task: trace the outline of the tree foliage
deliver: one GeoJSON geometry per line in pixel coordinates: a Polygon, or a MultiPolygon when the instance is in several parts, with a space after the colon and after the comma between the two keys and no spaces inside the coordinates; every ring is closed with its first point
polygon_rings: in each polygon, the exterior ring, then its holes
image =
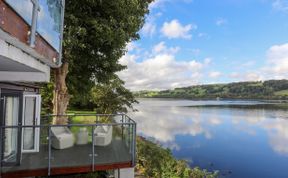
{"type": "Polygon", "coordinates": [[[126,46],[128,42],[139,39],[139,35],[138,32],[144,23],[145,16],[148,12],[149,0],[107,0],[103,1],[97,0],[82,0],[80,1],[67,1],[66,4],[65,16],[64,47],[64,56],[65,62],[69,62],[69,72],[67,79],[68,91],[73,97],[71,98],[72,102],[87,102],[87,94],[96,83],[108,83],[115,77],[115,73],[126,68],[117,61],[126,53],[126,46]]]}
{"type": "Polygon", "coordinates": [[[116,77],[106,84],[101,84],[99,83],[94,86],[91,91],[91,98],[90,102],[91,102],[97,113],[110,114],[112,114],[116,112],[114,111],[121,112],[127,112],[127,108],[133,108],[132,104],[137,102],[131,92],[123,86],[124,82],[117,77],[116,77]]]}
{"type": "Polygon", "coordinates": [[[202,85],[179,88],[176,88],[172,90],[165,90],[157,92],[153,91],[144,91],[136,92],[134,96],[141,97],[171,97],[180,98],[203,99],[219,98],[242,99],[288,99],[288,80],[270,80],[266,81],[246,82],[231,83],[227,84],[218,84],[202,85]]]}
{"type": "Polygon", "coordinates": [[[171,152],[169,149],[165,149],[152,142],[148,141],[141,137],[137,137],[137,160],[136,171],[146,177],[153,178],[192,178],[212,178],[217,177],[218,171],[213,172],[209,172],[205,170],[202,170],[198,168],[190,168],[186,161],[181,160],[177,160],[173,157],[171,152]]]}
{"type": "MultiPolygon", "coordinates": [[[[98,88],[100,84],[107,85],[117,77],[116,73],[126,68],[126,66],[121,65],[118,60],[126,53],[126,46],[128,42],[139,39],[138,32],[144,24],[145,16],[148,12],[148,6],[151,0],[97,0],[83,0],[79,1],[66,1],[65,10],[64,32],[63,41],[63,66],[59,69],[55,69],[52,78],[53,78],[54,86],[43,87],[46,93],[52,88],[54,92],[53,102],[50,95],[44,95],[46,108],[52,108],[48,105],[53,103],[53,110],[54,114],[61,114],[65,113],[69,102],[73,105],[79,105],[79,103],[86,107],[90,102],[90,92],[97,82],[98,88]]],[[[64,118],[62,122],[66,123],[64,118]]]]}

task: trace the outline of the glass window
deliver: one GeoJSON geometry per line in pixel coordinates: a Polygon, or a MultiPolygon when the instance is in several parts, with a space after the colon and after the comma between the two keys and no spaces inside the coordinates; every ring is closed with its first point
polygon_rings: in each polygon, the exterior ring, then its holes
{"type": "MultiPolygon", "coordinates": [[[[34,97],[25,97],[24,112],[23,125],[27,125],[30,126],[35,125],[35,116],[36,102],[36,98],[34,97]]],[[[24,128],[23,131],[23,149],[26,150],[33,150],[35,146],[34,144],[35,136],[35,128],[24,128]]]]}
{"type": "MultiPolygon", "coordinates": [[[[24,101],[23,114],[24,112],[22,124],[25,126],[36,126],[40,124],[40,110],[41,96],[39,95],[24,95],[24,101]]],[[[22,152],[38,152],[39,150],[39,143],[40,131],[39,127],[25,127],[27,128],[23,128],[23,135],[22,152]]]]}
{"type": "Polygon", "coordinates": [[[52,47],[58,51],[59,51],[60,43],[61,28],[62,20],[61,16],[62,10],[62,0],[39,0],[40,11],[38,15],[37,31],[52,47]]]}
{"type": "Polygon", "coordinates": [[[20,0],[22,1],[16,0],[6,0],[6,2],[21,16],[30,26],[32,22],[33,3],[30,1],[32,0],[20,0]],[[19,3],[20,2],[22,3],[19,3]]]}
{"type": "MultiPolygon", "coordinates": [[[[16,128],[5,128],[4,134],[5,132],[4,152],[4,160],[7,161],[12,162],[16,161],[17,157],[17,153],[18,129],[16,128]]],[[[6,97],[5,100],[5,125],[8,126],[13,126],[18,125],[19,111],[19,98],[17,97],[6,97]]]]}

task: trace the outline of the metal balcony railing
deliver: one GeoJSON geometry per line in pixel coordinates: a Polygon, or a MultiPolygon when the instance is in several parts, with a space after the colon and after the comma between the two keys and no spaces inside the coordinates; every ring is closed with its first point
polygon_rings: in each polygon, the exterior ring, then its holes
{"type": "Polygon", "coordinates": [[[98,170],[104,166],[118,165],[118,167],[132,167],[135,165],[136,153],[136,123],[130,117],[125,114],[69,114],[65,115],[49,115],[41,117],[42,125],[18,125],[0,126],[0,130],[1,140],[0,145],[1,175],[27,171],[31,172],[43,170],[48,176],[56,174],[61,168],[65,168],[69,173],[69,168],[77,169],[77,167],[91,172],[98,170]],[[98,133],[99,128],[104,129],[109,127],[111,136],[109,140],[102,143],[101,138],[102,134],[98,133]],[[68,118],[70,124],[58,125],[48,124],[56,117],[68,118]],[[65,137],[70,134],[73,138],[72,144],[63,137],[58,137],[59,132],[64,128],[71,133],[64,133],[65,137]],[[21,141],[15,142],[17,148],[13,153],[12,134],[21,141]],[[20,157],[19,162],[15,161],[17,156],[20,157]],[[39,138],[37,135],[39,131],[39,138]],[[38,145],[37,142],[37,136],[38,138],[38,145]]]}

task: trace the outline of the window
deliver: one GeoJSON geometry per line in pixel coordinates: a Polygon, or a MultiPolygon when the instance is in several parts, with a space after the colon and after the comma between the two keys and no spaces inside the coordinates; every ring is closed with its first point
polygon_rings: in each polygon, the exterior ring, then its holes
{"type": "MultiPolygon", "coordinates": [[[[39,95],[24,95],[23,106],[23,118],[22,125],[25,126],[36,126],[40,125],[40,110],[41,110],[40,106],[41,100],[41,96],[39,95]]],[[[22,129],[22,152],[39,152],[39,148],[40,128],[34,127],[27,127],[22,129]]]]}

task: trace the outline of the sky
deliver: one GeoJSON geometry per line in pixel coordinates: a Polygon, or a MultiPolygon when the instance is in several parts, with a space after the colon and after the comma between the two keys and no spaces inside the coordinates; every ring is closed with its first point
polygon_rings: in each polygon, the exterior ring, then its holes
{"type": "Polygon", "coordinates": [[[126,87],[134,91],[141,90],[159,90],[203,84],[224,83],[244,81],[256,81],[272,79],[288,79],[288,0],[177,0],[156,0],[149,6],[150,12],[146,17],[146,21],[140,32],[140,40],[131,42],[127,44],[127,48],[128,52],[119,60],[121,64],[127,65],[127,69],[117,74],[126,82],[126,87]]]}

